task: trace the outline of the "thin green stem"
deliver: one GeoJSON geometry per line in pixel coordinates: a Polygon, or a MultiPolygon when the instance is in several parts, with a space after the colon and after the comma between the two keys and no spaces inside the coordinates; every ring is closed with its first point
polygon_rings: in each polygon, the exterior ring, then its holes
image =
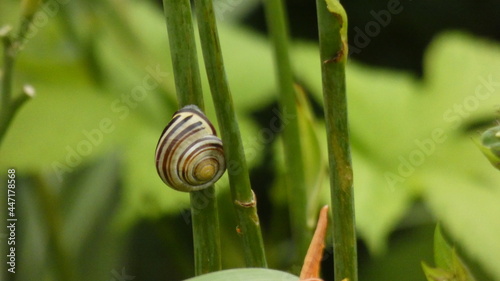
{"type": "Polygon", "coordinates": [[[194,34],[191,11],[191,6],[189,0],[163,0],[164,11],[166,19],[170,49],[174,73],[175,82],[178,100],[181,107],[190,104],[194,104],[203,110],[204,106],[198,62],[194,34]]]}
{"type": "Polygon", "coordinates": [[[297,115],[295,91],[293,85],[293,75],[289,52],[289,35],[287,18],[286,18],[284,5],[282,0],[264,0],[265,6],[266,18],[274,48],[274,54],[279,87],[278,88],[280,95],[279,101],[281,110],[284,116],[291,116],[283,130],[283,140],[286,168],[286,181],[290,210],[292,233],[297,244],[298,256],[297,258],[301,260],[306,254],[312,235],[312,231],[307,224],[307,195],[305,181],[304,168],[297,115]]]}
{"type": "Polygon", "coordinates": [[[239,233],[243,241],[245,259],[247,267],[267,267],[267,264],[255,199],[251,187],[241,137],[225,72],[213,7],[212,0],[197,0],[196,7],[199,31],[208,78],[221,132],[227,164],[232,197],[238,220],[239,233]]]}
{"type": "Polygon", "coordinates": [[[0,115],[0,145],[2,142],[3,138],[9,127],[11,122],[16,114],[20,108],[29,98],[33,97],[34,93],[30,93],[23,90],[23,93],[15,98],[11,100],[9,100],[9,104],[7,108],[2,108],[0,115]]]}
{"type": "Polygon", "coordinates": [[[10,34],[10,26],[5,26],[0,29],[0,37],[2,41],[4,51],[3,58],[3,76],[1,77],[0,96],[0,146],[3,141],[5,135],[14,117],[18,110],[29,97],[29,93],[24,92],[19,96],[15,98],[12,98],[12,83],[16,58],[17,54],[20,49],[20,38],[13,39],[10,34]]]}
{"type": "MultiPolygon", "coordinates": [[[[2,36],[2,41],[4,50],[3,59],[3,72],[1,84],[1,105],[0,109],[5,112],[9,106],[11,97],[12,80],[14,68],[15,54],[12,49],[13,44],[11,38],[8,33],[10,31],[6,30],[4,36],[2,36]]],[[[10,28],[6,26],[2,28],[2,30],[10,28]]]]}
{"type": "Polygon", "coordinates": [[[349,144],[345,75],[345,65],[347,53],[347,41],[346,37],[347,19],[345,12],[337,0],[317,0],[317,7],[322,75],[325,115],[329,156],[332,205],[334,262],[335,281],[340,281],[346,278],[350,281],[357,281],[357,258],[355,224],[353,182],[353,177],[349,144]]]}
{"type": "Polygon", "coordinates": [[[11,35],[11,26],[4,26],[0,28],[0,37],[2,41],[4,51],[3,60],[3,66],[0,90],[0,146],[2,142],[10,124],[19,108],[26,100],[26,94],[13,100],[12,97],[12,83],[16,57],[19,51],[21,50],[25,35],[28,31],[33,19],[33,17],[40,4],[40,0],[25,0],[22,4],[22,10],[21,21],[17,37],[13,38],[11,35]]]}
{"type": "MultiPolygon", "coordinates": [[[[190,104],[194,104],[203,110],[203,98],[194,35],[192,20],[190,0],[164,0],[163,3],[167,26],[172,61],[179,106],[184,106],[190,104]]],[[[193,227],[193,235],[195,254],[195,274],[199,275],[221,269],[220,238],[219,224],[217,210],[217,204],[214,187],[212,186],[204,190],[191,192],[191,207],[193,227]],[[204,198],[203,205],[197,203],[202,198],[204,198]]]]}

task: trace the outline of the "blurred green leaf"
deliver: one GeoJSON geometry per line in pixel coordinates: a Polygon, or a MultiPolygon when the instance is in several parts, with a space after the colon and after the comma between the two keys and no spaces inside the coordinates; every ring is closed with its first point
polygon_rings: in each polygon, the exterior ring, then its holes
{"type": "Polygon", "coordinates": [[[80,272],[85,272],[86,279],[99,280],[108,278],[119,256],[123,253],[124,231],[116,225],[120,208],[122,206],[123,188],[121,184],[121,169],[120,165],[121,159],[118,152],[110,152],[89,164],[85,165],[72,174],[70,179],[64,182],[59,194],[60,210],[64,218],[64,228],[62,232],[64,243],[76,259],[80,272]],[[98,265],[94,261],[99,261],[98,265]]]}
{"type": "MultiPolygon", "coordinates": [[[[316,225],[317,215],[322,202],[321,195],[321,191],[324,186],[329,186],[328,177],[328,163],[325,157],[326,153],[326,147],[321,145],[325,144],[319,140],[318,131],[324,128],[324,124],[319,123],[314,116],[306,91],[301,85],[295,83],[297,111],[297,117],[300,131],[303,160],[305,164],[304,169],[305,182],[307,189],[308,200],[307,205],[307,225],[312,231],[316,225]]],[[[281,126],[286,126],[286,120],[281,120],[284,122],[281,126]]]]}
{"type": "Polygon", "coordinates": [[[401,219],[410,206],[414,197],[410,190],[402,188],[392,189],[387,186],[387,183],[382,176],[383,170],[372,164],[360,153],[354,150],[352,155],[353,163],[353,168],[355,172],[355,178],[356,214],[358,233],[367,243],[371,251],[375,254],[380,254],[384,252],[386,248],[387,237],[401,219]]]}
{"type": "Polygon", "coordinates": [[[88,242],[95,233],[103,230],[102,225],[109,225],[115,211],[121,202],[120,177],[120,158],[117,153],[108,153],[96,161],[91,163],[90,167],[83,167],[69,180],[65,182],[61,188],[60,198],[61,206],[61,210],[64,215],[64,227],[63,236],[66,240],[65,243],[75,252],[80,252],[84,250],[88,242]]]}

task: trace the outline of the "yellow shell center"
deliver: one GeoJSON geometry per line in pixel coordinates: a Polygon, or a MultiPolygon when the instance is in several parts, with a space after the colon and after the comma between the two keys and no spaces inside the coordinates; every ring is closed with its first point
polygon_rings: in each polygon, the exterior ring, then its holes
{"type": "Polygon", "coordinates": [[[195,175],[198,181],[207,182],[211,180],[215,175],[217,172],[218,166],[216,161],[212,160],[205,160],[196,167],[195,175]]]}

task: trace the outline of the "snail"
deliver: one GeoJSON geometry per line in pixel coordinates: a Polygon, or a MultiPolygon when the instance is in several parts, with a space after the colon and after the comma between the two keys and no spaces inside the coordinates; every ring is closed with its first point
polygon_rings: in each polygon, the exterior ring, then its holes
{"type": "Polygon", "coordinates": [[[195,191],[203,189],[213,184],[223,175],[226,168],[222,140],[217,137],[215,129],[211,123],[200,109],[194,105],[188,105],[175,112],[171,120],[162,133],[157,145],[155,156],[157,172],[165,184],[177,190],[187,192],[195,191]]]}

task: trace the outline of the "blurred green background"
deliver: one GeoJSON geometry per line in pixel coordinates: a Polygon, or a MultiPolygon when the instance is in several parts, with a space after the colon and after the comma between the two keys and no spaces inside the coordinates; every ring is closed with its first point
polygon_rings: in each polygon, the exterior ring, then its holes
{"type": "MultiPolygon", "coordinates": [[[[16,62],[13,94],[19,93],[23,84],[28,83],[36,88],[36,97],[25,104],[17,114],[0,148],[0,177],[5,178],[9,167],[17,170],[17,272],[13,279],[6,271],[6,263],[0,263],[3,280],[59,280],[62,271],[80,280],[181,280],[194,275],[188,195],[167,188],[156,174],[153,160],[156,143],[164,127],[177,107],[165,24],[160,3],[149,1],[92,0],[47,0],[36,15],[26,43],[16,62]]],[[[347,81],[357,218],[360,280],[426,280],[419,264],[423,260],[432,264],[432,241],[435,224],[439,221],[479,280],[500,280],[500,222],[500,175],[480,153],[472,140],[500,118],[500,17],[500,1],[364,1],[343,1],[349,17],[349,41],[351,56],[347,69],[347,81]]],[[[288,208],[283,187],[283,159],[279,131],[270,130],[272,120],[276,119],[277,97],[272,58],[261,3],[257,1],[220,0],[215,2],[222,48],[255,193],[270,267],[296,273],[301,266],[289,258],[295,249],[289,229],[288,208]]],[[[329,193],[315,9],[313,2],[287,1],[292,38],[292,60],[297,81],[304,89],[299,118],[303,135],[307,181],[310,187],[311,226],[320,205],[328,203],[329,193]]],[[[244,267],[226,176],[216,184],[220,213],[224,268],[244,267]]],[[[0,25],[19,26],[20,1],[0,0],[0,25]]],[[[333,280],[331,244],[324,252],[323,280],[333,280]]],[[[202,70],[209,119],[215,120],[206,78],[202,70]]],[[[0,231],[1,247],[6,248],[7,229],[0,231]]],[[[6,192],[1,192],[0,201],[6,203],[6,192]]]]}

